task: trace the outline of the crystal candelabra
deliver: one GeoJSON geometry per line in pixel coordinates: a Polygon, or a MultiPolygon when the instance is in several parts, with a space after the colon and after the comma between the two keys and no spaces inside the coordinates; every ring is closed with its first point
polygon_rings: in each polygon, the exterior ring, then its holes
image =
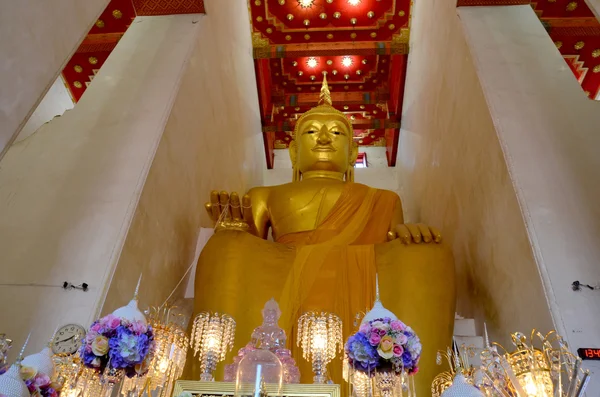
{"type": "Polygon", "coordinates": [[[4,373],[8,368],[8,353],[12,345],[12,340],[7,338],[5,334],[0,334],[0,374],[4,373]]]}
{"type": "Polygon", "coordinates": [[[303,357],[307,360],[312,361],[312,368],[315,375],[313,379],[315,383],[325,383],[327,379],[326,367],[342,349],[343,344],[342,337],[342,321],[336,314],[327,313],[307,312],[300,317],[298,321],[298,333],[297,344],[302,347],[303,357]]]}
{"type": "Polygon", "coordinates": [[[146,392],[154,396],[161,397],[171,396],[174,383],[182,374],[185,365],[187,352],[189,345],[189,339],[185,331],[185,324],[188,319],[182,319],[183,315],[173,313],[174,307],[161,307],[148,311],[149,321],[153,328],[155,348],[152,357],[147,364],[147,371],[146,375],[129,378],[125,378],[122,383],[121,390],[121,396],[137,396],[146,392]]]}
{"type": "Polygon", "coordinates": [[[468,347],[464,344],[461,345],[459,350],[454,341],[452,349],[447,347],[446,351],[438,351],[436,361],[436,365],[442,365],[444,357],[448,364],[449,369],[437,375],[434,379],[431,387],[432,397],[441,397],[445,391],[449,388],[461,377],[461,381],[464,380],[468,385],[472,386],[474,381],[475,369],[470,365],[469,358],[473,358],[475,354],[473,347],[468,347]]]}
{"type": "Polygon", "coordinates": [[[231,316],[225,314],[202,312],[197,315],[194,320],[192,334],[192,346],[194,350],[194,357],[198,356],[201,366],[201,381],[213,381],[214,379],[212,374],[216,368],[217,363],[225,359],[227,353],[232,349],[234,340],[235,330],[235,322],[231,316]]]}
{"type": "Polygon", "coordinates": [[[590,377],[589,372],[581,370],[581,359],[576,357],[570,352],[567,344],[560,336],[553,331],[544,336],[540,333],[534,330],[529,339],[523,334],[519,332],[513,334],[512,339],[516,349],[509,353],[500,345],[496,343],[490,345],[485,332],[486,346],[482,354],[482,366],[480,371],[480,380],[476,381],[476,385],[486,392],[487,396],[500,397],[579,397],[583,395],[590,377]],[[498,348],[502,349],[504,353],[499,353],[498,348]]]}

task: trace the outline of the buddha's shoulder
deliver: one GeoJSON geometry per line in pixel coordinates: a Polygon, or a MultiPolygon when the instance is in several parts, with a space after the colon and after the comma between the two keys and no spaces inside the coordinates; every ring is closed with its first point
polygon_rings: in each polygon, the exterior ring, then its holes
{"type": "Polygon", "coordinates": [[[347,185],[351,186],[349,187],[354,187],[358,189],[365,189],[365,190],[370,188],[374,189],[379,197],[383,197],[393,199],[400,199],[399,195],[395,192],[390,190],[385,189],[373,188],[367,185],[359,183],[353,182],[348,182],[347,185]]]}

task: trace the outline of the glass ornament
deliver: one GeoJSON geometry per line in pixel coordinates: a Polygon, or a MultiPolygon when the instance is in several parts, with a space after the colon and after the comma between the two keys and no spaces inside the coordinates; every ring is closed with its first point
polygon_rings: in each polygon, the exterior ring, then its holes
{"type": "Polygon", "coordinates": [[[276,355],[270,351],[265,349],[258,349],[247,352],[238,365],[235,384],[235,397],[249,396],[258,397],[266,396],[267,392],[267,385],[269,385],[269,390],[270,394],[281,395],[281,391],[283,383],[284,371],[282,363],[276,355]]]}

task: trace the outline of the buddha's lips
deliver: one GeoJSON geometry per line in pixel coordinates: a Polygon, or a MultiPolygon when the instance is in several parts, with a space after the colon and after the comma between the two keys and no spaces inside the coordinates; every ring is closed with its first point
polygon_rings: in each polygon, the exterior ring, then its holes
{"type": "Polygon", "coordinates": [[[332,147],[326,146],[317,146],[319,147],[315,147],[312,149],[310,150],[317,152],[333,152],[337,151],[332,147]]]}

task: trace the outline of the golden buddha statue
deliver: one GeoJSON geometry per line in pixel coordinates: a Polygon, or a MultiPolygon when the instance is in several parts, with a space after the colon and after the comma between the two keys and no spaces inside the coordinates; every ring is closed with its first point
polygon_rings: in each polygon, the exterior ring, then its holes
{"type": "MultiPolygon", "coordinates": [[[[454,319],[455,299],[454,271],[452,253],[443,245],[438,230],[421,224],[404,224],[401,200],[396,193],[352,182],[358,147],[353,140],[352,125],[343,113],[333,108],[325,76],[318,106],[301,115],[296,124],[290,154],[293,166],[293,182],[284,185],[252,188],[241,200],[237,193],[213,192],[207,210],[217,224],[217,230],[201,252],[196,271],[194,312],[215,311],[231,315],[237,322],[235,351],[243,346],[255,327],[261,323],[261,307],[272,297],[278,301],[282,310],[281,325],[288,335],[288,345],[302,370],[302,383],[312,383],[311,366],[303,360],[296,346],[296,321],[303,312],[312,310],[336,313],[344,321],[344,340],[355,331],[353,322],[357,314],[371,309],[375,295],[375,274],[379,275],[382,302],[404,322],[412,327],[421,339],[423,347],[419,373],[415,377],[417,391],[422,395],[429,393],[432,380],[439,370],[435,363],[436,352],[450,345],[454,319]],[[270,227],[274,242],[267,240],[270,227]]],[[[329,365],[329,375],[335,383],[342,383],[340,360],[329,365]]],[[[199,371],[191,369],[188,375],[198,380],[199,371]]]]}

